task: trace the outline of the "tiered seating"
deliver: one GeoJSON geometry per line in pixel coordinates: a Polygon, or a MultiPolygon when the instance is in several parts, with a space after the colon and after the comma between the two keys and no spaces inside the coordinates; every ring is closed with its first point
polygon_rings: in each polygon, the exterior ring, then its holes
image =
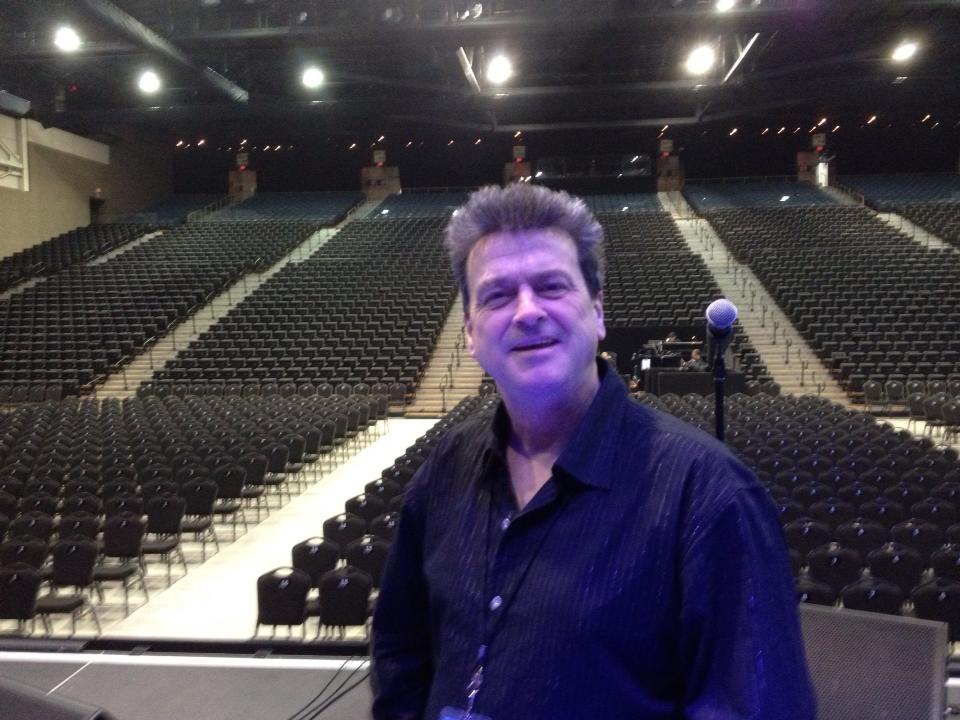
{"type": "Polygon", "coordinates": [[[652,193],[612,193],[600,195],[582,195],[581,197],[586,204],[595,214],[618,211],[626,212],[637,211],[660,211],[662,208],[656,195],[652,193]]]}
{"type": "Polygon", "coordinates": [[[447,217],[457,208],[467,202],[468,192],[438,192],[434,193],[418,192],[407,192],[389,196],[372,211],[371,217],[382,215],[394,218],[407,218],[441,216],[447,217]]]}
{"type": "Polygon", "coordinates": [[[845,175],[840,178],[841,184],[862,194],[869,205],[879,210],[895,210],[900,206],[921,203],[960,202],[960,176],[956,173],[924,173],[916,174],[845,175]]]}
{"type": "MultiPolygon", "coordinates": [[[[182,535],[194,534],[205,558],[207,540],[220,547],[213,518],[232,522],[235,537],[238,524],[249,525],[248,509],[269,512],[268,497],[291,497],[290,484],[302,485],[305,464],[325,455],[345,454],[348,444],[358,444],[385,414],[385,398],[373,396],[323,397],[317,395],[259,398],[155,398],[102,402],[79,400],[22,407],[0,420],[0,559],[5,563],[27,560],[24,537],[34,538],[32,563],[42,569],[56,540],[80,534],[96,541],[118,515],[139,528],[139,536],[155,534],[179,547],[182,535]],[[180,509],[173,531],[159,532],[154,524],[156,497],[180,509]]],[[[129,572],[139,574],[155,546],[136,538],[129,555],[129,572]]],[[[105,581],[124,571],[102,559],[100,579],[105,581]]],[[[109,542],[103,537],[103,555],[110,555],[109,542]]],[[[178,555],[186,572],[186,557],[178,555]]],[[[168,584],[171,569],[167,561],[168,584]]]]}
{"type": "Polygon", "coordinates": [[[316,224],[265,222],[254,224],[233,224],[181,226],[130,250],[104,264],[72,270],[38,284],[0,304],[0,402],[39,400],[84,392],[116,369],[245,273],[258,271],[272,264],[316,230],[316,224]]]}
{"type": "Polygon", "coordinates": [[[895,212],[954,245],[960,247],[960,175],[953,173],[937,174],[843,176],[842,185],[862,194],[867,204],[879,210],[895,212]]]}
{"type": "Polygon", "coordinates": [[[703,213],[726,208],[768,207],[772,208],[817,205],[838,205],[835,199],[811,185],[799,182],[778,182],[713,183],[707,184],[688,183],[683,190],[683,194],[696,211],[703,213]]]}
{"type": "Polygon", "coordinates": [[[960,265],[954,252],[922,248],[876,218],[868,209],[851,206],[801,208],[720,210],[706,216],[737,258],[748,263],[772,296],[854,399],[859,399],[868,377],[882,384],[891,379],[904,382],[913,377],[929,380],[945,380],[947,375],[960,372],[960,265]]]}
{"type": "Polygon", "coordinates": [[[151,231],[153,227],[143,224],[124,223],[120,224],[100,225],[78,228],[4,258],[0,262],[0,292],[32,277],[51,275],[78,264],[91,260],[151,231]]]}
{"type": "MultiPolygon", "coordinates": [[[[721,294],[704,262],[689,250],[668,213],[662,211],[650,212],[617,212],[597,212],[597,217],[604,229],[607,270],[604,295],[605,323],[612,328],[649,327],[672,328],[687,326],[704,327],[704,314],[706,306],[721,294]]],[[[742,328],[737,332],[733,349],[741,371],[757,379],[766,378],[766,369],[742,328]]]]}
{"type": "Polygon", "coordinates": [[[329,226],[339,223],[351,208],[363,201],[363,193],[352,191],[340,192],[306,192],[260,193],[238,204],[220,210],[204,218],[203,222],[210,223],[245,221],[286,221],[297,220],[329,226]]]}
{"type": "Polygon", "coordinates": [[[223,196],[215,194],[187,194],[185,195],[176,195],[143,211],[127,216],[124,220],[130,222],[148,223],[160,227],[172,227],[183,223],[190,213],[201,209],[221,199],[223,196]]]}
{"type": "Polygon", "coordinates": [[[177,393],[196,392],[259,393],[262,388],[294,383],[337,384],[401,384],[400,393],[413,392],[455,297],[455,287],[439,237],[444,218],[358,220],[347,225],[307,261],[287,266],[225,316],[154,376],[152,386],[175,388],[177,393]]]}
{"type": "MultiPolygon", "coordinates": [[[[960,468],[956,451],[877,422],[871,415],[847,409],[813,396],[759,396],[733,395],[727,402],[727,444],[759,475],[778,507],[789,546],[800,599],[864,610],[908,614],[940,620],[936,603],[927,603],[930,587],[947,590],[955,596],[960,573],[960,528],[957,504],[960,499],[960,468]]],[[[656,405],[710,433],[713,428],[713,401],[700,396],[641,396],[644,402],[656,405]]],[[[957,639],[960,626],[955,615],[950,618],[952,638],[957,639]]]]}

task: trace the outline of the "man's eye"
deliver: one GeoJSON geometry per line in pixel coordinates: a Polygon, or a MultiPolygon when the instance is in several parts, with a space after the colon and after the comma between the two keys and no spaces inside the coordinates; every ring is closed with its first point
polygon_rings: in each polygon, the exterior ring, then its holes
{"type": "Polygon", "coordinates": [[[507,293],[502,291],[495,291],[484,296],[481,303],[486,306],[498,306],[507,302],[509,297],[507,293]]]}
{"type": "Polygon", "coordinates": [[[549,297],[557,297],[562,295],[566,290],[566,286],[562,283],[557,282],[553,283],[548,283],[540,287],[540,294],[549,297]]]}

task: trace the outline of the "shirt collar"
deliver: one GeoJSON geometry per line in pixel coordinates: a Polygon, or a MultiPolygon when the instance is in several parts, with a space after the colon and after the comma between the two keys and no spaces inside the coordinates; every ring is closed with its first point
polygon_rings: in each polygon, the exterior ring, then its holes
{"type": "MultiPolygon", "coordinates": [[[[564,474],[583,484],[599,488],[610,489],[612,482],[609,460],[609,447],[615,436],[622,409],[628,401],[626,388],[621,379],[606,361],[598,358],[597,362],[600,381],[600,386],[590,406],[554,465],[554,471],[559,470],[564,474]]],[[[485,464],[494,459],[505,464],[505,450],[510,424],[505,405],[501,400],[496,409],[492,422],[488,425],[483,458],[485,464]]]]}

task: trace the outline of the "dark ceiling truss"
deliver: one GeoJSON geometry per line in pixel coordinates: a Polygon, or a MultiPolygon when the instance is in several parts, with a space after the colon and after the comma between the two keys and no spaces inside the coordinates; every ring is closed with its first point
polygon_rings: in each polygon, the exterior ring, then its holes
{"type": "Polygon", "coordinates": [[[361,127],[392,120],[480,132],[624,128],[698,124],[767,114],[858,113],[874,107],[904,107],[924,101],[936,107],[960,109],[960,3],[950,0],[743,0],[734,12],[716,15],[711,0],[490,0],[479,18],[455,21],[409,8],[459,6],[454,0],[386,0],[361,3],[345,0],[107,0],[9,0],[0,3],[0,85],[48,96],[72,74],[109,88],[93,94],[104,102],[48,110],[42,120],[81,129],[118,119],[162,125],[197,126],[227,115],[236,119],[324,119],[361,127]],[[147,100],[130,89],[130,67],[159,60],[172,75],[165,96],[147,100]],[[682,63],[694,40],[712,40],[721,51],[719,69],[699,81],[685,74],[682,63]],[[67,59],[49,43],[50,22],[61,10],[80,25],[86,43],[67,59]],[[482,75],[486,60],[500,47],[514,54],[517,76],[501,88],[490,85],[482,75]],[[888,54],[895,39],[911,32],[924,41],[923,57],[908,70],[892,67],[888,54]],[[327,74],[327,83],[312,95],[299,86],[298,73],[306,61],[316,61],[327,74]],[[406,7],[402,22],[382,22],[382,9],[406,7]],[[892,85],[899,72],[910,76],[907,83],[892,85]]]}

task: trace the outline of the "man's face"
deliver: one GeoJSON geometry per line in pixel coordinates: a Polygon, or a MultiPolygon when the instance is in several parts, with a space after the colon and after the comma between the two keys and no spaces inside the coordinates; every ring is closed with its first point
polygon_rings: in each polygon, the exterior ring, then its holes
{"type": "Polygon", "coordinates": [[[548,391],[574,395],[582,384],[597,376],[594,361],[599,342],[605,335],[601,294],[592,299],[578,263],[576,246],[568,234],[558,229],[494,233],[484,237],[473,246],[467,260],[466,276],[470,302],[466,315],[467,342],[470,353],[497,382],[504,394],[548,391]]]}

